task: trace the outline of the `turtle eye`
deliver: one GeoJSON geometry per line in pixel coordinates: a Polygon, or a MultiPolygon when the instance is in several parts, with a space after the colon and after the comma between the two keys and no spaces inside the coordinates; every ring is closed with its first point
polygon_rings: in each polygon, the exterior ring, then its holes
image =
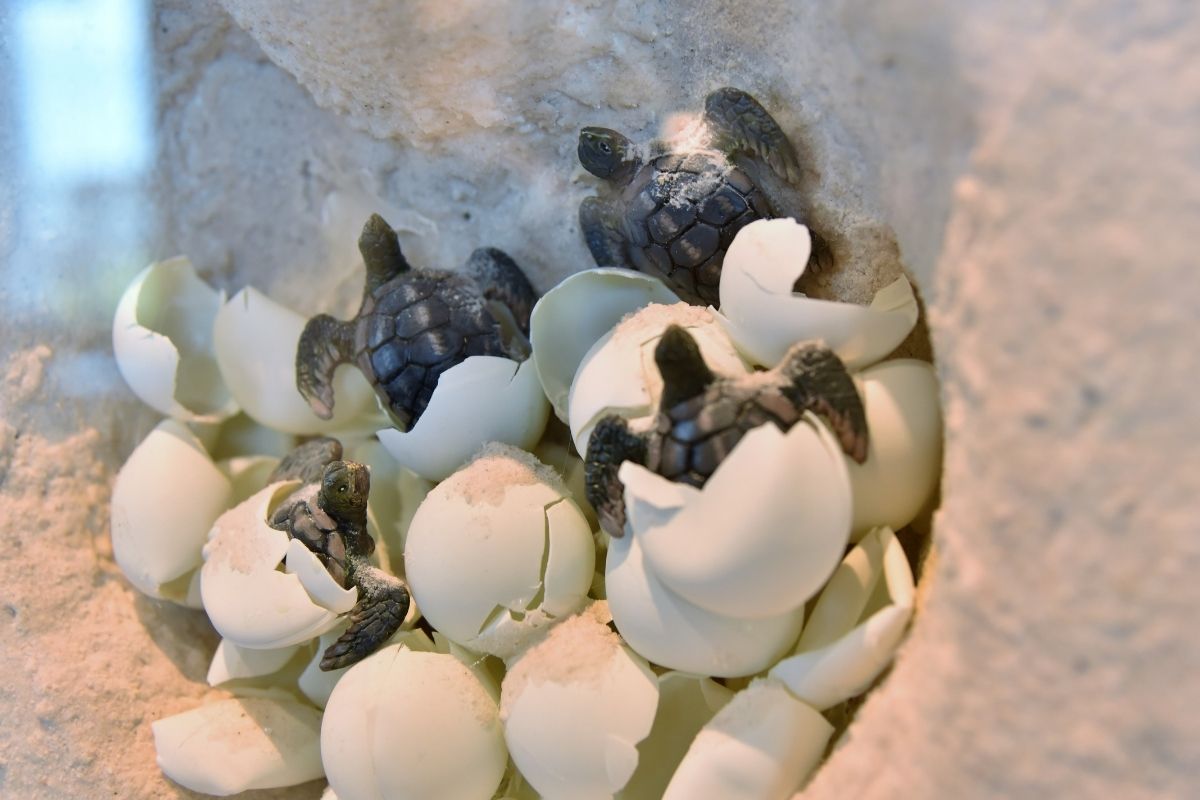
{"type": "Polygon", "coordinates": [[[343,484],[338,487],[339,494],[340,493],[344,493],[347,491],[348,487],[344,484],[343,484]]]}
{"type": "Polygon", "coordinates": [[[599,145],[600,150],[607,155],[607,154],[611,154],[612,150],[610,146],[607,142],[601,141],[599,145]]]}

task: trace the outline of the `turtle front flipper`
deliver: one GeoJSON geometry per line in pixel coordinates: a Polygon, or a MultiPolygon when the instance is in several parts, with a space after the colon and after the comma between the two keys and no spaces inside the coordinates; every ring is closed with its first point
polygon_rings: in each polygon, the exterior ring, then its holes
{"type": "Polygon", "coordinates": [[[644,465],[646,457],[646,440],[632,432],[623,418],[610,414],[600,420],[590,435],[585,462],[585,491],[588,501],[595,509],[602,529],[617,539],[623,536],[626,518],[623,486],[618,476],[620,466],[626,461],[644,465]]]}
{"type": "Polygon", "coordinates": [[[783,389],[799,411],[813,411],[827,421],[845,453],[861,465],[867,458],[869,439],[864,407],[854,382],[841,359],[830,348],[809,342],[794,345],[785,357],[780,368],[781,375],[791,384],[783,389]]]}
{"type": "Polygon", "coordinates": [[[379,214],[372,214],[364,225],[360,235],[358,245],[366,266],[367,280],[364,296],[370,294],[376,289],[411,268],[401,250],[396,232],[379,214]]]}
{"type": "Polygon", "coordinates": [[[528,338],[531,311],[539,296],[527,277],[511,257],[497,248],[479,248],[471,254],[465,269],[478,283],[486,299],[500,303],[509,310],[522,333],[528,338]]]}
{"type": "Polygon", "coordinates": [[[582,200],[579,211],[579,221],[588,247],[597,265],[624,267],[630,266],[626,253],[626,241],[618,222],[610,207],[597,197],[589,197],[582,200]]]}
{"type": "Polygon", "coordinates": [[[801,178],[798,160],[793,146],[779,125],[760,103],[747,93],[733,87],[724,87],[709,94],[705,102],[705,121],[714,137],[713,146],[725,153],[743,152],[753,154],[765,161],[778,176],[795,185],[801,178]]]}
{"type": "Polygon", "coordinates": [[[349,614],[350,626],[323,654],[319,669],[326,671],[347,667],[372,654],[399,629],[409,609],[410,597],[408,589],[401,580],[375,567],[365,564],[354,564],[348,577],[359,589],[359,601],[349,614]]]}
{"type": "Polygon", "coordinates": [[[310,319],[303,330],[298,344],[296,360],[296,384],[298,390],[319,418],[328,419],[332,417],[334,404],[333,375],[338,365],[352,361],[354,354],[354,326],[350,323],[340,321],[326,314],[321,314],[310,319]]]}

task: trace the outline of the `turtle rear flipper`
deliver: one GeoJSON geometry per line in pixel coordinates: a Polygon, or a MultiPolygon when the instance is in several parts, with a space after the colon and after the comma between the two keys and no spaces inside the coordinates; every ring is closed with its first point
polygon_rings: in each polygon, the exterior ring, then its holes
{"type": "Polygon", "coordinates": [[[333,375],[337,366],[351,361],[354,356],[354,326],[350,323],[340,321],[326,314],[321,314],[310,319],[303,330],[298,344],[296,360],[296,384],[298,390],[319,418],[328,419],[332,417],[334,404],[333,375]]]}
{"type": "Polygon", "coordinates": [[[801,178],[798,160],[792,144],[778,124],[758,101],[744,91],[730,87],[724,87],[709,94],[705,102],[705,121],[714,137],[714,147],[728,154],[742,152],[756,155],[768,164],[777,175],[795,186],[801,178]]]}
{"type": "Polygon", "coordinates": [[[597,197],[589,197],[582,200],[579,211],[579,221],[588,247],[597,265],[624,267],[630,266],[626,253],[626,242],[616,218],[609,206],[597,197]]]}
{"type": "Polygon", "coordinates": [[[618,476],[619,469],[625,460],[644,465],[646,457],[646,440],[632,432],[624,419],[615,415],[609,415],[601,419],[593,430],[588,441],[585,465],[585,492],[588,500],[595,510],[602,528],[611,536],[618,538],[623,537],[626,518],[623,486],[618,476]]]}
{"type": "Polygon", "coordinates": [[[868,452],[869,438],[864,407],[854,382],[841,359],[827,347],[812,343],[802,343],[793,347],[785,357],[780,369],[782,376],[791,383],[783,389],[800,412],[809,410],[824,418],[837,438],[844,452],[858,463],[864,463],[868,452]]]}
{"type": "Polygon", "coordinates": [[[347,667],[372,654],[399,629],[409,609],[410,597],[407,587],[401,580],[373,566],[357,564],[351,572],[350,579],[356,583],[359,591],[359,601],[349,614],[350,626],[323,654],[319,669],[326,671],[347,667]]]}
{"type": "Polygon", "coordinates": [[[517,325],[525,336],[529,335],[530,314],[539,296],[525,274],[510,256],[496,248],[479,248],[472,253],[465,267],[467,273],[476,279],[486,299],[500,303],[510,311],[517,325]]]}

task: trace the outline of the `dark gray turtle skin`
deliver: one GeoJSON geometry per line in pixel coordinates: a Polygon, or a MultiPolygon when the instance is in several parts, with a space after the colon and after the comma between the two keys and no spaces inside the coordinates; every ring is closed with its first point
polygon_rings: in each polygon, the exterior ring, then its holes
{"type": "Polygon", "coordinates": [[[794,346],[773,370],[735,379],[718,378],[707,366],[694,339],[682,327],[670,325],[655,348],[655,360],[665,383],[654,426],[647,434],[634,434],[622,417],[611,415],[600,420],[589,438],[585,466],[586,493],[605,531],[615,537],[623,536],[625,524],[624,490],[616,474],[624,461],[633,461],[671,480],[701,488],[747,432],[770,422],[786,433],[809,410],[824,418],[847,455],[860,464],[866,459],[869,440],[864,409],[855,386],[842,361],[822,344],[802,343],[794,346]]]}
{"type": "MultiPolygon", "coordinates": [[[[794,148],[773,118],[751,95],[728,86],[707,96],[703,121],[708,133],[708,147],[687,152],[670,151],[664,143],[651,143],[646,159],[629,139],[612,129],[589,127],[581,130],[577,154],[584,167],[620,190],[611,202],[589,197],[581,204],[579,218],[588,246],[599,266],[627,266],[657,276],[685,300],[694,304],[719,305],[719,282],[724,256],[738,230],[753,221],[777,216],[776,207],[749,175],[730,160],[736,153],[750,155],[766,162],[781,178],[795,183],[800,173],[794,148]]],[[[827,249],[815,238],[813,268],[822,266],[828,259],[827,249]]]]}
{"type": "Polygon", "coordinates": [[[320,418],[331,418],[334,403],[332,381],[334,369],[341,363],[354,363],[364,374],[399,427],[412,428],[426,408],[442,373],[473,355],[523,358],[523,343],[528,334],[529,315],[537,296],[527,278],[509,257],[495,248],[481,248],[473,253],[463,273],[412,269],[402,254],[395,231],[378,215],[371,215],[358,241],[369,274],[357,317],[345,323],[325,314],[311,318],[302,333],[296,357],[297,388],[320,418]]]}
{"type": "Polygon", "coordinates": [[[350,627],[323,653],[320,668],[327,671],[350,666],[376,651],[402,624],[410,606],[410,594],[404,582],[368,563],[376,545],[367,530],[367,500],[370,488],[369,471],[365,465],[340,460],[342,447],[335,439],[312,440],[290,453],[270,477],[269,481],[314,479],[285,499],[272,516],[271,526],[299,540],[315,554],[337,582],[345,588],[357,587],[359,600],[349,614],[350,627]]]}

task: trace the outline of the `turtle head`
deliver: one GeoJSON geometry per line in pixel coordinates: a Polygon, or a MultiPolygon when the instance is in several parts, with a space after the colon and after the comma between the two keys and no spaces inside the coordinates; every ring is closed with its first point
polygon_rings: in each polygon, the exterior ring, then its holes
{"type": "Polygon", "coordinates": [[[320,502],[321,508],[338,522],[357,522],[365,527],[367,503],[370,487],[370,478],[368,468],[362,464],[345,461],[334,461],[326,466],[321,479],[320,502]]]}
{"type": "Polygon", "coordinates": [[[624,186],[633,178],[641,162],[631,141],[619,132],[610,129],[597,127],[585,127],[580,132],[577,152],[581,163],[591,174],[624,186]]]}
{"type": "Polygon", "coordinates": [[[680,325],[670,325],[665,331],[656,346],[654,355],[656,364],[663,378],[664,386],[660,404],[664,410],[704,393],[716,377],[707,365],[694,338],[680,325]]]}

